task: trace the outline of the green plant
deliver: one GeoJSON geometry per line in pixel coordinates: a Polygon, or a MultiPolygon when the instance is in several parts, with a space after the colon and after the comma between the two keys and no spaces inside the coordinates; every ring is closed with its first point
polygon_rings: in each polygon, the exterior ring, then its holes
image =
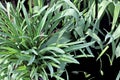
{"type": "Polygon", "coordinates": [[[120,70],[116,78],[116,80],[119,80],[120,78],[120,70]]]}
{"type": "Polygon", "coordinates": [[[87,37],[91,37],[89,39],[90,41],[94,41],[98,42],[91,47],[96,51],[93,55],[97,53],[98,55],[96,59],[96,61],[100,61],[101,66],[100,69],[101,75],[104,75],[104,71],[102,71],[102,57],[103,55],[107,55],[108,57],[109,63],[110,61],[110,66],[112,66],[114,59],[119,57],[120,55],[119,51],[120,49],[120,35],[119,37],[120,31],[120,20],[119,22],[120,16],[120,1],[118,0],[100,0],[71,0],[81,12],[82,13],[84,18],[81,18],[81,25],[75,28],[74,32],[76,36],[85,37],[87,34],[87,37]],[[107,25],[103,25],[105,24],[101,23],[104,18],[109,18],[105,21],[107,25]],[[105,15],[106,14],[108,15],[105,15]]]}
{"type": "MultiPolygon", "coordinates": [[[[120,55],[119,51],[120,45],[119,38],[120,40],[120,30],[119,32],[120,26],[119,18],[120,16],[120,1],[118,0],[112,1],[114,0],[88,0],[90,1],[84,0],[52,0],[48,3],[50,4],[45,5],[45,0],[29,0],[28,4],[28,8],[27,10],[23,4],[25,0],[18,0],[18,3],[15,9],[11,3],[6,3],[6,7],[4,7],[0,2],[0,79],[4,80],[4,79],[8,80],[12,79],[13,80],[37,80],[40,78],[47,80],[50,78],[54,77],[58,80],[60,80],[58,79],[64,80],[61,76],[63,72],[66,72],[67,78],[69,80],[68,74],[66,68],[67,64],[70,63],[74,63],[79,64],[79,62],[74,58],[89,57],[94,57],[94,55],[98,54],[96,61],[98,61],[99,59],[101,65],[100,68],[101,75],[104,75],[104,71],[102,71],[102,57],[103,55],[107,55],[111,66],[115,58],[116,55],[117,59],[120,55]],[[110,23],[109,28],[104,28],[107,26],[102,25],[101,27],[101,22],[104,17],[105,14],[107,14],[109,25],[110,23]],[[95,54],[91,49],[91,48],[95,50],[96,50],[95,54]],[[108,54],[108,50],[110,50],[113,52],[109,53],[108,54]],[[103,37],[105,39],[100,39],[103,37]],[[79,54],[76,52],[78,50],[79,54]]],[[[118,75],[117,79],[118,77],[119,79],[119,73],[118,75]]]]}
{"type": "MultiPolygon", "coordinates": [[[[48,7],[48,5],[44,6],[43,4],[35,4],[35,1],[32,8],[31,2],[29,2],[29,10],[28,12],[23,4],[24,0],[22,1],[18,0],[18,3],[15,9],[11,3],[6,3],[6,9],[0,2],[0,79],[3,80],[39,80],[40,77],[44,80],[49,80],[50,77],[54,77],[58,80],[63,80],[65,79],[61,78],[62,73],[66,71],[66,75],[67,73],[65,66],[69,63],[74,63],[79,64],[79,62],[74,58],[77,57],[86,57],[87,55],[82,48],[86,48],[90,53],[90,49],[89,46],[90,46],[95,43],[93,42],[95,41],[87,42],[86,42],[84,37],[74,40],[73,39],[71,34],[75,27],[80,25],[79,22],[80,21],[79,17],[82,17],[81,14],[73,4],[68,0],[60,0],[53,4],[52,5],[53,1],[48,7]],[[83,54],[77,55],[70,53],[76,51],[74,50],[79,50],[83,52],[83,54]],[[58,26],[59,25],[62,27],[58,28],[58,26]],[[60,9],[63,8],[62,10],[60,9]]],[[[94,55],[89,54],[88,56],[92,56],[94,55]]]]}

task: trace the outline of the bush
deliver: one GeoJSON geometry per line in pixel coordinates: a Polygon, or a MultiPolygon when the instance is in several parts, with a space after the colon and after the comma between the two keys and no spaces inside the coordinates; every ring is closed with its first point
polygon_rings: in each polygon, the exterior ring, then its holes
{"type": "MultiPolygon", "coordinates": [[[[102,69],[102,56],[107,55],[111,66],[112,65],[116,55],[117,59],[119,56],[119,38],[120,30],[119,32],[120,25],[119,21],[120,11],[120,1],[115,1],[107,0],[109,1],[101,0],[102,1],[92,0],[88,1],[86,0],[82,1],[78,0],[52,0],[47,3],[43,0],[29,0],[27,6],[25,0],[18,0],[17,4],[11,4],[9,1],[4,4],[0,3],[0,79],[5,80],[41,80],[39,79],[48,80],[54,78],[57,80],[65,80],[61,76],[65,71],[67,80],[69,80],[69,74],[66,69],[67,65],[72,63],[77,64],[82,61],[76,61],[84,57],[95,57],[95,60],[100,62],[100,71],[101,75],[104,75],[104,71],[102,69]],[[109,21],[109,25],[103,25],[102,22],[104,18],[104,15],[106,15],[109,21]],[[107,54],[108,50],[112,51],[111,54],[107,54]],[[106,26],[109,27],[110,28],[106,28],[106,26]]],[[[119,79],[119,73],[117,77],[119,79]]],[[[88,73],[83,72],[86,74],[88,73]]],[[[78,72],[80,71],[75,71],[78,72]]]]}

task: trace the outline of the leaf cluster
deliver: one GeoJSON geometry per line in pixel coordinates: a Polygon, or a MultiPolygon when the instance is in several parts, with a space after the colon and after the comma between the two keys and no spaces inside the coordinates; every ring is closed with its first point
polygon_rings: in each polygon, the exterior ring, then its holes
{"type": "Polygon", "coordinates": [[[50,76],[52,79],[53,77],[57,80],[65,80],[60,76],[65,72],[66,72],[67,78],[69,80],[68,74],[66,70],[66,67],[68,63],[72,63],[79,64],[79,63],[76,59],[76,58],[87,57],[94,57],[95,55],[92,50],[93,49],[97,50],[98,58],[95,60],[97,60],[101,59],[102,55],[107,54],[111,65],[115,57],[119,57],[120,55],[119,51],[120,45],[119,41],[120,33],[120,24],[118,20],[120,16],[120,1],[102,0],[97,1],[95,0],[88,0],[90,1],[84,0],[51,0],[46,6],[44,0],[29,0],[28,3],[28,10],[24,4],[24,0],[18,0],[17,6],[16,7],[11,4],[12,3],[6,2],[6,6],[4,6],[0,1],[0,79],[3,80],[38,80],[42,78],[44,80],[49,80],[50,76]],[[103,17],[106,13],[108,18],[109,18],[109,22],[110,26],[106,26],[111,29],[109,31],[102,26],[100,22],[101,22],[104,17],[103,17]],[[107,53],[110,47],[111,44],[112,46],[112,56],[107,53]],[[101,27],[105,30],[105,34],[101,28],[101,27]],[[101,34],[104,38],[105,39],[101,39],[101,34]],[[79,54],[77,52],[78,50],[79,54]],[[111,19],[112,16],[112,21],[111,19]]]}

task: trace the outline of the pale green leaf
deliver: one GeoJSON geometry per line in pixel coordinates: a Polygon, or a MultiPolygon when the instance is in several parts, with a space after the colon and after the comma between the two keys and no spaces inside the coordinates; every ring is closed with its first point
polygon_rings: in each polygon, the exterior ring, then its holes
{"type": "Polygon", "coordinates": [[[112,29],[110,30],[113,30],[115,28],[116,24],[117,21],[119,16],[120,10],[120,3],[116,4],[115,5],[114,12],[112,25],[112,29]]]}
{"type": "Polygon", "coordinates": [[[50,72],[50,76],[53,77],[54,71],[54,70],[51,64],[47,63],[49,64],[47,64],[50,72]]]}
{"type": "Polygon", "coordinates": [[[110,1],[107,1],[103,0],[100,4],[100,11],[99,9],[97,18],[100,19],[105,11],[106,7],[110,4],[110,1]]]}
{"type": "Polygon", "coordinates": [[[120,42],[115,51],[116,58],[120,57],[120,42]]]}
{"type": "Polygon", "coordinates": [[[32,56],[29,61],[27,65],[29,66],[30,65],[35,61],[35,56],[32,56]]]}
{"type": "Polygon", "coordinates": [[[120,37],[120,24],[119,24],[114,32],[112,36],[114,40],[120,37]]]}
{"type": "Polygon", "coordinates": [[[81,48],[85,48],[90,46],[94,44],[96,42],[94,41],[92,42],[81,44],[74,45],[69,47],[65,49],[65,52],[69,52],[81,49],[81,48]]]}
{"type": "Polygon", "coordinates": [[[48,47],[46,48],[45,48],[39,51],[40,54],[43,53],[47,52],[51,50],[56,52],[64,54],[65,53],[64,50],[61,49],[56,47],[48,47]]]}
{"type": "Polygon", "coordinates": [[[67,55],[61,55],[60,58],[60,60],[68,63],[74,63],[79,64],[79,62],[71,56],[67,55]]]}
{"type": "Polygon", "coordinates": [[[99,55],[97,59],[96,60],[100,59],[103,54],[108,50],[109,46],[106,46],[99,55]]]}
{"type": "Polygon", "coordinates": [[[49,56],[44,56],[40,59],[44,59],[45,61],[45,59],[54,61],[56,63],[60,64],[60,61],[57,59],[53,57],[49,56]]]}

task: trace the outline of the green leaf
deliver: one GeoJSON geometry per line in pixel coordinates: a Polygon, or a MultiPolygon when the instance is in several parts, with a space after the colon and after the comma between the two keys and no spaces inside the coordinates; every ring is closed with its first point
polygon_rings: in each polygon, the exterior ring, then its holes
{"type": "Polygon", "coordinates": [[[28,68],[24,65],[22,66],[20,66],[16,69],[19,71],[23,71],[27,69],[28,68]]]}
{"type": "Polygon", "coordinates": [[[58,44],[57,47],[61,47],[74,45],[77,44],[83,43],[85,41],[77,41],[68,43],[64,44],[66,43],[62,44],[58,44]]]}
{"type": "Polygon", "coordinates": [[[99,55],[97,59],[96,60],[100,59],[102,55],[106,52],[109,47],[110,46],[106,46],[99,55]]]}
{"type": "Polygon", "coordinates": [[[120,50],[119,52],[120,48],[120,43],[119,43],[115,51],[116,58],[120,57],[120,50]]]}
{"type": "Polygon", "coordinates": [[[39,51],[40,55],[41,54],[51,50],[57,52],[57,53],[61,53],[64,54],[65,53],[64,50],[61,49],[56,47],[49,47],[45,48],[39,51]]]}
{"type": "Polygon", "coordinates": [[[80,17],[81,15],[83,14],[79,12],[79,11],[73,3],[69,0],[62,0],[64,1],[71,7],[77,11],[77,14],[78,12],[80,17]]]}
{"type": "Polygon", "coordinates": [[[92,55],[78,55],[74,57],[76,58],[80,58],[91,57],[95,57],[92,55]]]}
{"type": "Polygon", "coordinates": [[[105,11],[105,10],[110,3],[110,1],[107,1],[103,0],[100,4],[100,10],[98,12],[99,16],[98,14],[97,18],[100,19],[105,11]]]}
{"type": "Polygon", "coordinates": [[[21,54],[23,53],[15,55],[16,57],[17,58],[21,60],[22,61],[29,61],[31,57],[31,55],[25,54],[21,54]]]}
{"type": "Polygon", "coordinates": [[[23,13],[25,17],[25,21],[27,22],[29,28],[30,24],[30,21],[28,17],[27,11],[24,5],[21,3],[23,13]]]}
{"type": "Polygon", "coordinates": [[[59,68],[61,67],[57,64],[52,62],[50,64],[55,67],[58,68],[59,68]]]}
{"type": "Polygon", "coordinates": [[[59,80],[64,80],[62,77],[55,75],[54,76],[55,78],[59,80]]]}
{"type": "Polygon", "coordinates": [[[46,10],[44,9],[47,9],[48,5],[45,6],[43,6],[40,10],[38,6],[36,6],[33,8],[34,12],[32,13],[36,13],[31,17],[35,17],[41,15],[42,12],[46,10]]]}
{"type": "Polygon", "coordinates": [[[27,65],[29,66],[30,65],[35,61],[35,56],[32,56],[29,61],[27,65]]]}
{"type": "Polygon", "coordinates": [[[8,11],[6,9],[0,1],[0,9],[2,9],[6,11],[8,11]]]}
{"type": "Polygon", "coordinates": [[[36,69],[33,65],[32,70],[30,74],[30,77],[33,78],[36,74],[37,67],[36,69]]]}
{"type": "Polygon", "coordinates": [[[47,63],[49,64],[47,64],[50,72],[50,76],[53,77],[54,71],[54,70],[51,64],[47,63]]]}
{"type": "Polygon", "coordinates": [[[103,47],[101,39],[97,36],[98,35],[93,32],[92,31],[91,29],[87,29],[89,30],[85,33],[97,41],[101,48],[102,50],[103,47]]]}
{"type": "Polygon", "coordinates": [[[112,17],[114,14],[114,3],[110,3],[108,7],[108,9],[112,17]]]}
{"type": "Polygon", "coordinates": [[[4,50],[2,51],[6,50],[9,54],[15,54],[19,53],[19,50],[15,49],[16,48],[6,47],[0,47],[0,50],[4,50]]]}
{"type": "Polygon", "coordinates": [[[38,55],[38,53],[35,49],[31,49],[32,52],[36,55],[38,55]]]}
{"type": "Polygon", "coordinates": [[[114,40],[120,37],[120,24],[119,24],[114,32],[112,36],[114,40]]]}
{"type": "Polygon", "coordinates": [[[74,63],[79,64],[79,62],[71,56],[67,55],[61,55],[60,58],[60,60],[68,63],[74,63]]]}
{"type": "Polygon", "coordinates": [[[40,59],[44,59],[45,61],[45,59],[54,61],[56,63],[60,64],[59,60],[53,57],[49,56],[44,56],[40,59]]]}
{"type": "Polygon", "coordinates": [[[92,41],[92,42],[81,44],[74,45],[69,47],[64,50],[65,52],[69,52],[81,49],[81,48],[85,48],[90,46],[94,44],[95,42],[96,41],[92,41]]]}
{"type": "Polygon", "coordinates": [[[56,21],[61,18],[64,17],[68,16],[72,16],[77,20],[78,20],[78,16],[75,10],[73,9],[67,9],[65,10],[60,13],[56,14],[57,15],[53,17],[52,22],[56,21]]]}
{"type": "Polygon", "coordinates": [[[47,18],[50,13],[54,11],[54,9],[55,5],[54,5],[49,9],[48,9],[40,22],[38,26],[37,34],[38,36],[41,32],[45,24],[47,18]]]}
{"type": "Polygon", "coordinates": [[[119,80],[120,78],[120,69],[116,78],[116,80],[119,80]]]}
{"type": "Polygon", "coordinates": [[[118,19],[120,11],[120,3],[116,3],[118,4],[115,4],[114,12],[112,25],[112,29],[110,30],[114,30],[114,29],[116,25],[116,23],[118,19]]]}

